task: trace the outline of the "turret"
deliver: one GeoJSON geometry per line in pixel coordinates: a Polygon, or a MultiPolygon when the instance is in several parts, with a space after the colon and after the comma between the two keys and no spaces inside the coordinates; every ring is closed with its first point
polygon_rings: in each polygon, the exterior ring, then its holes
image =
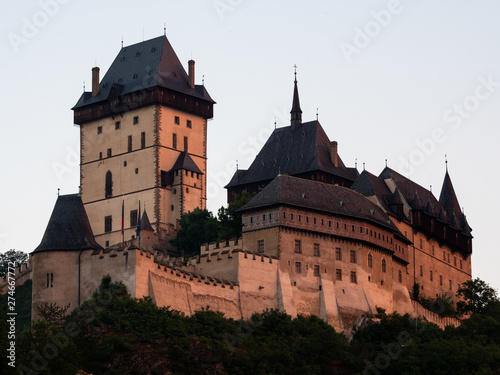
{"type": "Polygon", "coordinates": [[[292,130],[298,127],[302,122],[302,111],[300,107],[300,104],[298,90],[296,74],[295,70],[294,90],[292,106],[291,113],[290,111],[291,117],[291,122],[292,130]]]}

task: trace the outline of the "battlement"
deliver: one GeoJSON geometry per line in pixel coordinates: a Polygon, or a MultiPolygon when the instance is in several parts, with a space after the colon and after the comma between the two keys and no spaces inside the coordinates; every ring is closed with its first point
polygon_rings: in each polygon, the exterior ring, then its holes
{"type": "MultiPolygon", "coordinates": [[[[31,256],[26,264],[25,262],[19,266],[14,268],[14,275],[15,283],[16,287],[23,285],[26,281],[32,279],[32,267],[31,256]]],[[[8,279],[7,275],[2,279],[0,279],[0,283],[1,293],[4,294],[9,290],[9,286],[8,279]]],[[[10,275],[11,280],[13,275],[10,275]]]]}
{"type": "Polygon", "coordinates": [[[243,237],[238,238],[234,238],[227,241],[214,242],[202,244],[200,247],[200,255],[207,254],[211,254],[209,253],[215,252],[238,249],[242,249],[247,250],[243,243],[243,237]]]}

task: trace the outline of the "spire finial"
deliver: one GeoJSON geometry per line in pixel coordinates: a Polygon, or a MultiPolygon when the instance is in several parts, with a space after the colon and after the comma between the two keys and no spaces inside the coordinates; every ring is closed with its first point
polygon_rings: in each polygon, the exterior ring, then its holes
{"type": "Polygon", "coordinates": [[[316,119],[318,122],[319,118],[319,108],[317,108],[316,111],[316,119]]]}
{"type": "Polygon", "coordinates": [[[357,170],[357,158],[355,158],[355,167],[357,170]]]}
{"type": "Polygon", "coordinates": [[[388,167],[388,163],[386,158],[385,161],[385,167],[388,167]]]}
{"type": "Polygon", "coordinates": [[[365,162],[363,162],[363,171],[365,171],[365,162]]]}
{"type": "Polygon", "coordinates": [[[60,194],[60,188],[58,188],[57,191],[57,195],[59,198],[60,194]]]}
{"type": "Polygon", "coordinates": [[[297,66],[295,63],[294,68],[294,72],[295,78],[294,82],[297,83],[297,66]]]}
{"type": "Polygon", "coordinates": [[[447,154],[445,154],[445,159],[446,173],[448,173],[448,165],[447,154]]]}
{"type": "Polygon", "coordinates": [[[204,75],[202,75],[202,84],[204,87],[204,75]]]}
{"type": "Polygon", "coordinates": [[[164,23],[164,36],[166,36],[166,23],[164,23]]]}
{"type": "Polygon", "coordinates": [[[290,113],[291,115],[291,123],[292,129],[294,129],[299,126],[302,122],[302,111],[300,107],[300,104],[298,91],[296,70],[297,66],[295,64],[294,66],[295,70],[294,91],[293,95],[292,108],[290,113]]]}
{"type": "Polygon", "coordinates": [[[275,116],[274,121],[274,128],[276,131],[276,127],[277,121],[275,116]]]}
{"type": "Polygon", "coordinates": [[[123,48],[123,36],[122,34],[121,43],[121,48],[123,48]]]}
{"type": "Polygon", "coordinates": [[[85,80],[83,83],[83,92],[85,92],[85,80]]]}
{"type": "Polygon", "coordinates": [[[239,168],[238,160],[236,160],[236,170],[240,169],[239,168]]]}
{"type": "Polygon", "coordinates": [[[432,185],[430,185],[430,191],[432,194],[432,185]]]}

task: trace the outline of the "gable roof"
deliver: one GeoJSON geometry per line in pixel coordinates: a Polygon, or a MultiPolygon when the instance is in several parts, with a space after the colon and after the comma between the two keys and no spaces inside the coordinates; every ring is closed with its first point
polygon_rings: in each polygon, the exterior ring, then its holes
{"type": "Polygon", "coordinates": [[[77,109],[92,104],[107,100],[113,88],[116,95],[123,95],[156,87],[163,87],[201,99],[211,103],[215,103],[211,98],[203,85],[196,85],[192,89],[189,84],[189,77],[172,47],[165,35],[122,48],[99,84],[99,94],[93,97],[91,92],[84,92],[73,109],[77,109]]]}
{"type": "Polygon", "coordinates": [[[97,250],[103,249],[95,240],[89,221],[80,196],[76,194],[70,195],[62,195],[58,197],[54,208],[46,228],[44,235],[40,244],[32,253],[47,251],[76,251],[92,249],[97,250]]]}
{"type": "Polygon", "coordinates": [[[289,126],[275,129],[251,165],[248,170],[238,170],[225,188],[262,181],[270,181],[279,174],[297,175],[315,171],[321,171],[353,181],[357,178],[358,174],[356,168],[346,168],[339,156],[338,161],[338,167],[335,167],[331,160],[330,153],[330,141],[318,120],[304,123],[296,127],[289,126]]]}
{"type": "Polygon", "coordinates": [[[326,212],[342,216],[351,217],[371,222],[390,230],[394,232],[400,233],[385,212],[377,205],[369,200],[363,195],[348,188],[320,182],[289,176],[280,175],[275,178],[247,204],[239,210],[244,211],[280,204],[326,212]]]}

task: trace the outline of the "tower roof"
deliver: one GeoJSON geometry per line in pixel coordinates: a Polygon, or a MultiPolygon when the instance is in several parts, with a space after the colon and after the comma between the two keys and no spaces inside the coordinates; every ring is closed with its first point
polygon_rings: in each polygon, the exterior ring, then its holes
{"type": "Polygon", "coordinates": [[[191,171],[197,173],[203,174],[203,173],[191,157],[187,152],[183,151],[179,155],[171,170],[172,171],[178,170],[181,169],[191,171]]]}
{"type": "Polygon", "coordinates": [[[118,96],[135,92],[139,92],[157,87],[162,87],[201,99],[211,103],[215,103],[212,99],[203,85],[196,85],[192,89],[189,83],[189,77],[172,47],[165,35],[122,48],[99,84],[99,93],[93,97],[91,92],[84,92],[73,109],[77,109],[109,99],[111,93],[118,96]]]}
{"type": "Polygon", "coordinates": [[[89,221],[80,196],[76,194],[71,195],[62,195],[58,197],[53,211],[40,244],[33,252],[34,253],[45,251],[76,251],[92,249],[97,250],[103,249],[95,240],[89,221]]]}
{"type": "Polygon", "coordinates": [[[461,213],[460,206],[457,199],[451,179],[447,170],[446,171],[439,199],[439,202],[443,207],[447,213],[447,217],[452,217],[461,213]]]}
{"type": "Polygon", "coordinates": [[[144,210],[140,223],[140,226],[141,230],[154,231],[153,227],[152,227],[150,222],[146,211],[144,210]]]}
{"type": "Polygon", "coordinates": [[[357,178],[358,174],[354,168],[346,168],[339,155],[337,167],[332,163],[330,153],[330,141],[319,122],[317,120],[304,123],[299,127],[295,128],[289,126],[275,129],[251,165],[248,170],[238,170],[225,188],[229,188],[240,185],[259,182],[268,182],[279,174],[301,175],[308,172],[321,171],[353,181],[357,178]]]}
{"type": "Polygon", "coordinates": [[[300,107],[300,104],[298,90],[296,74],[296,72],[295,71],[294,89],[292,106],[291,113],[291,123],[292,127],[294,127],[301,124],[302,122],[302,111],[300,107]]]}

